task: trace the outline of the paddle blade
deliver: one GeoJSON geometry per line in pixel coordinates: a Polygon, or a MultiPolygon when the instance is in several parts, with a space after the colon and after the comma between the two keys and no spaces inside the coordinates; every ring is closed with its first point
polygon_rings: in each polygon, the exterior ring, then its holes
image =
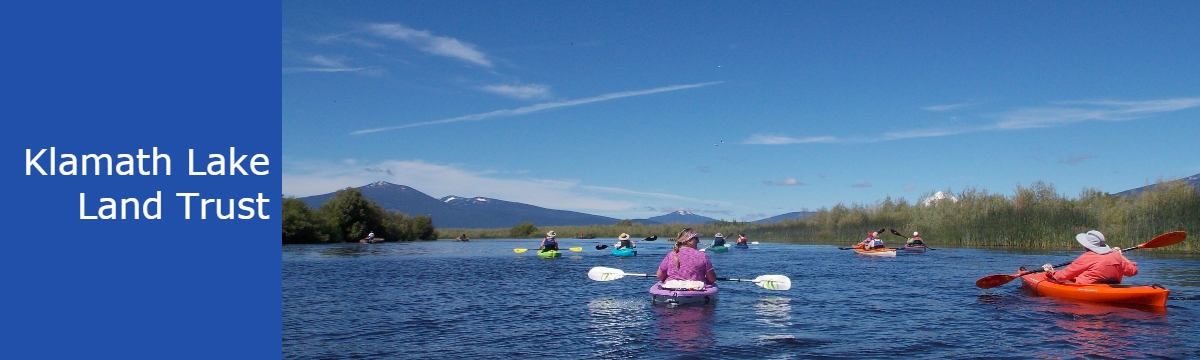
{"type": "Polygon", "coordinates": [[[764,289],[782,291],[791,289],[791,283],[789,277],[782,275],[765,275],[757,277],[752,281],[764,289]]]}
{"type": "Polygon", "coordinates": [[[1173,245],[1181,243],[1187,239],[1187,233],[1183,231],[1175,231],[1162,234],[1141,245],[1137,246],[1137,248],[1155,248],[1173,245]]]}
{"type": "Polygon", "coordinates": [[[750,244],[757,245],[760,243],[757,241],[754,242],[750,242],[750,244]]]}
{"type": "Polygon", "coordinates": [[[981,278],[976,281],[976,286],[982,289],[987,289],[997,287],[1006,284],[1019,277],[1018,275],[996,274],[998,275],[992,275],[981,278]]]}
{"type": "Polygon", "coordinates": [[[580,252],[582,251],[582,247],[573,247],[568,249],[571,251],[576,252],[580,252]]]}
{"type": "Polygon", "coordinates": [[[588,276],[591,280],[598,281],[610,281],[619,279],[625,276],[625,273],[621,270],[613,268],[601,267],[594,267],[588,272],[588,276]]]}
{"type": "Polygon", "coordinates": [[[527,251],[529,249],[521,248],[515,248],[514,251],[516,253],[523,253],[527,251]]]}
{"type": "Polygon", "coordinates": [[[907,237],[903,235],[896,230],[894,229],[890,229],[890,232],[895,235],[908,238],[907,237]]]}
{"type": "Polygon", "coordinates": [[[602,250],[607,248],[608,246],[609,245],[605,245],[601,244],[603,245],[596,245],[596,250],[602,250]]]}

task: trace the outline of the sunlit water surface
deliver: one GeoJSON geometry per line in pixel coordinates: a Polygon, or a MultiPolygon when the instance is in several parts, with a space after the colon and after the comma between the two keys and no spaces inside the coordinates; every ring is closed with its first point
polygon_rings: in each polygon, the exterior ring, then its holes
{"type": "Polygon", "coordinates": [[[1166,309],[1160,311],[1063,301],[1023,294],[1018,281],[986,291],[973,286],[977,278],[1073,259],[1079,252],[1024,252],[949,248],[888,258],[865,257],[830,246],[763,243],[752,248],[708,255],[721,277],[750,278],[770,273],[790,276],[794,288],[787,291],[769,291],[751,283],[723,282],[716,304],[672,308],[652,305],[647,291],[653,279],[631,276],[605,283],[588,280],[588,269],[601,265],[635,273],[652,273],[673,244],[665,241],[639,242],[639,256],[623,259],[595,249],[596,244],[612,244],[615,240],[565,240],[559,246],[585,248],[556,259],[540,259],[532,252],[514,253],[513,248],[536,248],[538,240],[445,241],[406,243],[284,246],[282,256],[283,358],[680,358],[853,359],[876,358],[1155,358],[1200,359],[1200,258],[1133,251],[1127,255],[1139,264],[1142,273],[1126,283],[1160,284],[1173,291],[1166,309]]]}

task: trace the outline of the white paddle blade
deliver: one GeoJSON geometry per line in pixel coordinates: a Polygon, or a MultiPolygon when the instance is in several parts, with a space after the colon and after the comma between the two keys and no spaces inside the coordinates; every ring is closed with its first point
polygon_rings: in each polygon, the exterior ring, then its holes
{"type": "Polygon", "coordinates": [[[610,281],[622,278],[626,275],[622,270],[604,267],[594,267],[588,272],[588,276],[591,280],[598,281],[610,281]]]}
{"type": "Polygon", "coordinates": [[[760,243],[757,241],[753,241],[755,242],[751,242],[750,244],[758,245],[760,243]]]}
{"type": "Polygon", "coordinates": [[[791,283],[789,277],[782,275],[764,275],[758,277],[753,280],[760,287],[770,290],[777,290],[782,291],[791,289],[791,283]]]}

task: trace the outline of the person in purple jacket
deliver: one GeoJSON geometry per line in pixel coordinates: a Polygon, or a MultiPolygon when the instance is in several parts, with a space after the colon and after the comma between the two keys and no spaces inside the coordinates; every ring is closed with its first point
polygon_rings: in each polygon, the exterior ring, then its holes
{"type": "Polygon", "coordinates": [[[711,263],[704,253],[700,252],[697,248],[700,241],[699,236],[693,228],[685,228],[679,232],[675,240],[674,249],[667,254],[659,265],[656,276],[661,283],[670,280],[683,280],[700,281],[711,285],[716,283],[717,276],[711,263]]]}

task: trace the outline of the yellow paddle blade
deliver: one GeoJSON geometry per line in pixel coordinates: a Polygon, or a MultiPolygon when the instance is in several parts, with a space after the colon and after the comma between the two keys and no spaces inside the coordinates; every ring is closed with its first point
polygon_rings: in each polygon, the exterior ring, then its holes
{"type": "Polygon", "coordinates": [[[576,252],[580,252],[582,251],[582,247],[573,247],[568,249],[571,251],[576,252]]]}
{"type": "Polygon", "coordinates": [[[529,249],[521,248],[515,248],[514,251],[516,253],[523,253],[527,251],[529,249]]]}

